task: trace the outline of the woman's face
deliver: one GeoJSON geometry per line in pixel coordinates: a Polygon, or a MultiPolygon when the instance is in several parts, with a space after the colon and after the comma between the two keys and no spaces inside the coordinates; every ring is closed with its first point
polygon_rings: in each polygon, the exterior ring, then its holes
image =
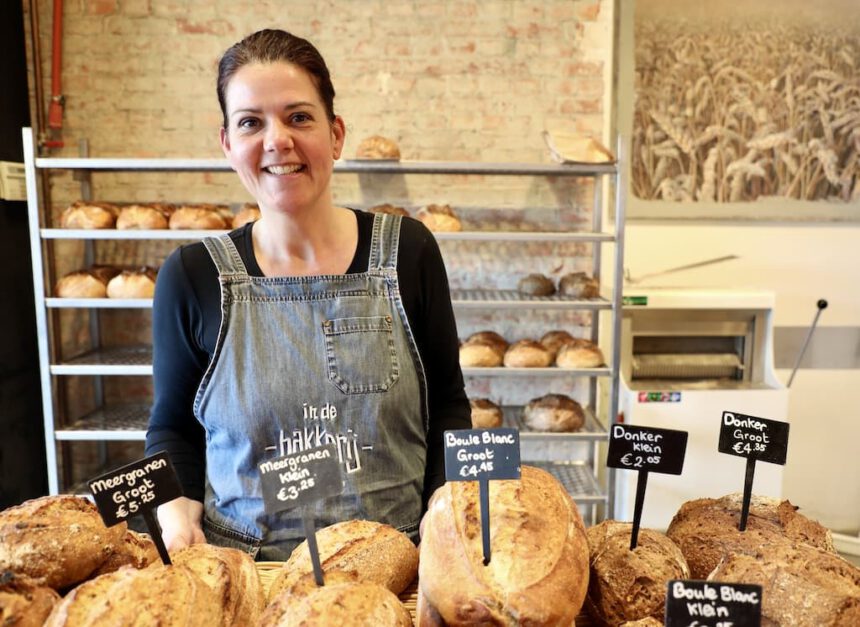
{"type": "Polygon", "coordinates": [[[221,146],[232,167],[263,210],[295,212],[316,207],[330,202],[329,185],[334,162],[341,154],[345,132],[343,121],[338,117],[330,123],[312,77],[300,67],[284,62],[248,64],[239,69],[230,80],[225,91],[228,128],[221,130],[221,146]]]}

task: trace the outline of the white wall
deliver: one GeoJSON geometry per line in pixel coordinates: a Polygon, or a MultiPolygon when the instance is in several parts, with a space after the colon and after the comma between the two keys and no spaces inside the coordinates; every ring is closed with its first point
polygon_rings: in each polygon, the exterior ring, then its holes
{"type": "MultiPolygon", "coordinates": [[[[776,293],[775,326],[807,326],[812,322],[818,298],[825,298],[829,305],[820,318],[819,326],[860,327],[860,226],[793,224],[640,223],[626,223],[625,265],[635,277],[665,269],[734,253],[740,259],[644,281],[643,286],[758,288],[776,293]]],[[[789,392],[790,453],[784,472],[783,495],[802,507],[805,513],[835,530],[855,532],[860,526],[860,369],[846,370],[800,369],[789,392]]],[[[791,370],[777,370],[779,378],[786,383],[791,370]]]]}

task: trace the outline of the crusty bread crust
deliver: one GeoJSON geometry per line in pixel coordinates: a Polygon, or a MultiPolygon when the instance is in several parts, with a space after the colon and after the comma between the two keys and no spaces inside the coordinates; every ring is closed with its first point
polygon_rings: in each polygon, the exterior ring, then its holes
{"type": "MultiPolygon", "coordinates": [[[[360,581],[379,584],[399,595],[416,577],[418,566],[418,550],[408,536],[386,524],[363,520],[352,520],[335,524],[316,531],[316,538],[323,572],[337,570],[355,574],[360,581]]],[[[298,579],[313,571],[306,540],[294,550],[271,585],[269,595],[270,599],[282,591],[291,588],[298,579]]]]}
{"type": "Polygon", "coordinates": [[[829,552],[835,552],[830,532],[826,528],[798,513],[797,508],[788,501],[752,496],[746,531],[738,531],[743,497],[739,493],[715,499],[707,498],[690,501],[683,504],[670,523],[667,534],[680,548],[690,567],[692,578],[704,580],[726,555],[739,553],[755,555],[765,546],[778,547],[801,543],[816,547],[829,552]]]}
{"type": "Polygon", "coordinates": [[[139,533],[129,529],[124,536],[121,543],[115,548],[113,553],[108,558],[90,577],[94,577],[116,571],[126,566],[138,569],[144,568],[160,559],[155,543],[148,534],[139,533]]]}
{"type": "Polygon", "coordinates": [[[424,524],[419,572],[420,624],[481,625],[571,625],[584,600],[588,582],[588,547],[583,522],[574,502],[558,481],[545,471],[524,464],[520,481],[490,481],[490,506],[491,562],[484,567],[477,482],[449,482],[437,490],[431,500],[424,524]],[[433,623],[437,615],[441,623],[433,623]]]}
{"type": "Polygon", "coordinates": [[[313,586],[303,590],[302,594],[292,594],[284,592],[274,598],[267,608],[258,627],[289,627],[297,625],[336,625],[346,627],[411,627],[413,623],[408,611],[393,592],[381,585],[364,582],[341,582],[328,582],[322,587],[313,586]]]}
{"type": "Polygon", "coordinates": [[[85,498],[68,495],[59,495],[34,499],[0,512],[0,571],[7,570],[26,575],[47,586],[57,589],[64,589],[85,579],[103,563],[121,544],[127,528],[125,523],[106,528],[95,506],[85,498]]]}
{"type": "Polygon", "coordinates": [[[589,588],[586,604],[591,617],[601,625],[618,625],[625,622],[648,618],[663,620],[667,581],[674,579],[690,579],[689,568],[679,548],[664,534],[652,529],[640,529],[635,550],[629,550],[632,524],[611,520],[607,520],[588,529],[587,534],[590,553],[590,565],[589,588]]]}
{"type": "Polygon", "coordinates": [[[16,575],[10,571],[5,571],[0,576],[0,625],[7,627],[41,627],[60,598],[59,594],[51,588],[39,585],[31,579],[25,576],[16,575]]]}
{"type": "Polygon", "coordinates": [[[551,365],[552,361],[552,354],[541,344],[533,340],[524,339],[511,344],[504,355],[503,362],[505,367],[547,367],[551,365]]]}
{"type": "Polygon", "coordinates": [[[190,545],[171,556],[171,561],[176,565],[182,565],[192,570],[205,584],[211,588],[223,610],[223,625],[239,627],[245,625],[256,625],[265,606],[265,594],[254,562],[250,555],[240,550],[202,543],[190,545]]]}

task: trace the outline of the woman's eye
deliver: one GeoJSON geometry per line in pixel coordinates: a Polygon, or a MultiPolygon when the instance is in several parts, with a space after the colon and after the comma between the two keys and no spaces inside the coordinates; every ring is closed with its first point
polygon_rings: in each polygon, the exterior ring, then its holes
{"type": "Polygon", "coordinates": [[[242,118],[238,123],[238,127],[244,129],[250,129],[254,128],[258,125],[258,121],[254,118],[242,118]]]}
{"type": "Polygon", "coordinates": [[[306,113],[299,112],[291,115],[291,122],[301,124],[308,122],[312,120],[311,116],[306,113]]]}

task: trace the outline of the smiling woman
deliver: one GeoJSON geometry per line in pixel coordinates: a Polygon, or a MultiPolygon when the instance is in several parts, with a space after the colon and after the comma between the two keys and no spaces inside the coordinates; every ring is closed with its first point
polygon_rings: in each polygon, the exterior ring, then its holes
{"type": "Polygon", "coordinates": [[[434,237],[421,222],[395,215],[367,213],[333,205],[330,185],[334,163],[344,147],[345,123],[334,112],[334,89],[325,63],[313,44],[282,30],[257,31],[227,50],[220,61],[217,93],[224,117],[219,140],[229,162],[259,206],[260,218],[223,236],[184,246],[168,257],[159,274],[153,309],[153,358],[155,397],[147,437],[147,454],[168,450],[186,495],[160,507],[158,514],[168,549],[205,541],[241,548],[264,560],[284,560],[303,538],[301,516],[293,512],[267,513],[262,505],[259,465],[324,444],[336,444],[344,492],[310,507],[318,528],[357,517],[386,523],[415,538],[428,496],[444,481],[443,431],[470,427],[470,410],[458,361],[458,343],[446,272],[434,237]]]}

